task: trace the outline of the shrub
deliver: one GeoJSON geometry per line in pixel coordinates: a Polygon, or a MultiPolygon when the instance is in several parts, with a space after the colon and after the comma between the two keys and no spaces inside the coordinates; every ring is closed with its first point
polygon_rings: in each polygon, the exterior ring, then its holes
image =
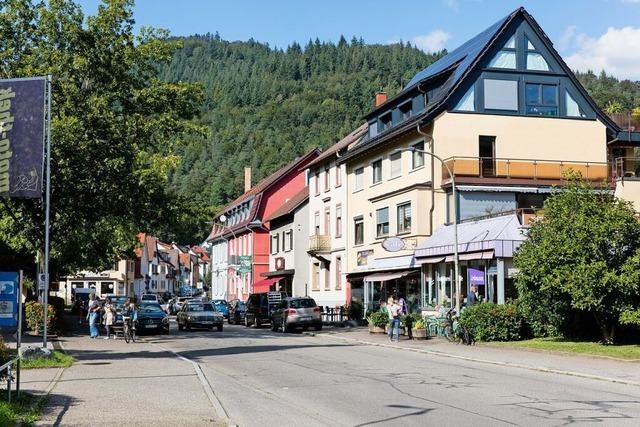
{"type": "MultiPolygon", "coordinates": [[[[34,301],[30,301],[25,304],[26,320],[28,325],[30,329],[39,334],[43,325],[44,317],[44,313],[43,306],[41,303],[34,301]]],[[[55,311],[52,305],[48,305],[47,322],[47,328],[53,328],[54,323],[55,319],[55,311]]]]}
{"type": "Polygon", "coordinates": [[[402,324],[406,326],[413,325],[415,325],[417,322],[422,320],[422,315],[417,313],[413,313],[402,316],[401,321],[402,324]]]}
{"type": "Polygon", "coordinates": [[[367,319],[370,325],[376,326],[379,327],[385,327],[389,322],[389,317],[387,313],[379,312],[374,312],[367,319]]]}
{"type": "Polygon", "coordinates": [[[460,324],[468,329],[476,340],[483,341],[512,341],[522,339],[523,323],[522,318],[517,309],[516,305],[511,303],[502,305],[489,302],[474,305],[466,308],[462,313],[460,320],[460,324]]]}

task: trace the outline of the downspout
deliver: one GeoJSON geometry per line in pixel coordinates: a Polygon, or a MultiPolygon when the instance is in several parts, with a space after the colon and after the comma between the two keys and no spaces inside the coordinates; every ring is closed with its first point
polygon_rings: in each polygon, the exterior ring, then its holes
{"type": "MultiPolygon", "coordinates": [[[[430,135],[423,133],[420,127],[420,121],[417,122],[416,130],[419,134],[425,137],[425,141],[429,139],[430,154],[431,172],[431,204],[429,212],[429,219],[430,235],[434,234],[433,233],[433,219],[435,207],[435,178],[434,169],[435,165],[434,150],[434,139],[430,135]]],[[[426,92],[421,89],[420,82],[417,86],[417,90],[423,95],[424,104],[425,110],[427,106],[427,96],[426,92]]]]}

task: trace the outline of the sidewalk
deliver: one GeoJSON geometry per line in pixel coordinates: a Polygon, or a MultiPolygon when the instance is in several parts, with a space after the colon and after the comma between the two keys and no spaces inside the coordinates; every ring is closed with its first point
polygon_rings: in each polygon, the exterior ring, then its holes
{"type": "Polygon", "coordinates": [[[421,352],[441,357],[452,357],[486,363],[517,367],[527,369],[579,376],[629,384],[640,386],[640,363],[623,361],[591,356],[556,353],[515,348],[495,347],[479,344],[473,346],[451,343],[442,338],[433,338],[426,340],[410,340],[406,337],[402,337],[399,343],[390,343],[386,334],[370,334],[367,328],[358,327],[347,329],[338,328],[326,330],[316,335],[328,338],[335,338],[358,342],[364,344],[398,348],[408,350],[421,352]]]}
{"type": "Polygon", "coordinates": [[[90,339],[86,336],[59,337],[64,350],[77,359],[75,364],[65,369],[22,370],[22,390],[40,394],[45,393],[50,388],[43,414],[37,425],[91,426],[101,424],[137,426],[149,425],[160,426],[206,426],[215,425],[215,412],[191,364],[179,359],[174,355],[148,343],[142,342],[127,344],[121,339],[116,340],[90,339]]]}

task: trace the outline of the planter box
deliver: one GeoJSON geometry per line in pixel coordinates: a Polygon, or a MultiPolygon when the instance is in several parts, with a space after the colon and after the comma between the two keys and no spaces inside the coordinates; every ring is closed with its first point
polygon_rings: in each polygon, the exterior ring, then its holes
{"type": "Polygon", "coordinates": [[[386,333],[384,328],[372,325],[369,325],[369,333],[376,334],[382,334],[386,333]]]}
{"type": "Polygon", "coordinates": [[[427,330],[425,329],[414,329],[416,328],[412,329],[412,334],[414,339],[426,339],[427,337],[427,330]]]}

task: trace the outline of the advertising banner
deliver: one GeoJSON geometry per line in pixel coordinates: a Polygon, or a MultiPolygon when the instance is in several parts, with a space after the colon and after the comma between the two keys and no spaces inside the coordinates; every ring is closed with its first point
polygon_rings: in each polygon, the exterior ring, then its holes
{"type": "Polygon", "coordinates": [[[46,78],[0,80],[0,197],[25,198],[40,198],[42,195],[45,124],[45,100],[46,78]]]}
{"type": "Polygon", "coordinates": [[[468,277],[470,285],[474,286],[484,286],[485,284],[485,275],[483,270],[471,268],[468,268],[468,277]]]}
{"type": "Polygon", "coordinates": [[[242,256],[238,256],[238,263],[239,265],[237,271],[240,273],[246,274],[247,273],[251,273],[252,269],[252,256],[248,255],[240,255],[242,256]]]}
{"type": "Polygon", "coordinates": [[[0,272],[0,327],[16,327],[18,323],[18,304],[19,282],[19,273],[15,272],[0,272]]]}

